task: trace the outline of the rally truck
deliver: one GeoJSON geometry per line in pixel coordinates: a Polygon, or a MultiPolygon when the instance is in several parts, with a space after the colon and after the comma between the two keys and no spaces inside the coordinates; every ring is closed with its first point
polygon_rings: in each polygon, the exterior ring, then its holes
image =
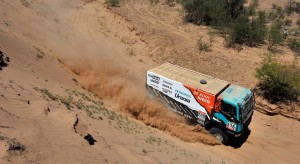
{"type": "Polygon", "coordinates": [[[184,68],[168,63],[166,63],[157,67],[147,71],[146,88],[150,96],[161,100],[169,109],[186,117],[187,118],[197,122],[206,129],[218,140],[224,144],[227,145],[230,139],[233,139],[242,135],[247,131],[252,118],[255,101],[253,92],[249,89],[203,74],[184,68]]]}

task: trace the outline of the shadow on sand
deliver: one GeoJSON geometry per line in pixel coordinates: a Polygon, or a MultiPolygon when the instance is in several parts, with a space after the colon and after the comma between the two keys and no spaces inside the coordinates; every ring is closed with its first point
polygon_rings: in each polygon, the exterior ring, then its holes
{"type": "Polygon", "coordinates": [[[227,145],[230,146],[236,149],[240,148],[247,140],[251,133],[251,130],[249,129],[247,129],[243,135],[239,137],[235,138],[232,138],[229,144],[227,145]]]}

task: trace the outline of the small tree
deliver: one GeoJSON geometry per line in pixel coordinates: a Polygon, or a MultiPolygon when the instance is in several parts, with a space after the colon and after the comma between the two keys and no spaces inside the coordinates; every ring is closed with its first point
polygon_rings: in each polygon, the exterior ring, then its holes
{"type": "Polygon", "coordinates": [[[271,27],[268,34],[269,35],[268,37],[269,45],[268,49],[272,49],[273,47],[278,45],[282,43],[284,39],[283,32],[281,31],[282,23],[278,22],[274,22],[271,27]]]}
{"type": "Polygon", "coordinates": [[[237,19],[236,23],[233,24],[232,31],[230,35],[230,42],[229,46],[233,46],[235,44],[241,44],[246,43],[249,38],[249,37],[251,34],[251,25],[248,18],[244,16],[242,16],[237,19]]]}
{"type": "Polygon", "coordinates": [[[265,12],[258,11],[258,17],[252,20],[251,25],[252,32],[251,32],[248,45],[251,46],[256,46],[260,44],[264,43],[264,40],[267,34],[266,20],[266,16],[265,12]]]}
{"type": "Polygon", "coordinates": [[[265,15],[262,11],[257,18],[253,18],[251,22],[247,17],[248,16],[240,16],[233,25],[231,34],[230,35],[230,42],[229,46],[234,46],[234,44],[245,44],[252,47],[263,43],[266,35],[267,33],[267,29],[265,24],[266,22],[265,15]]]}

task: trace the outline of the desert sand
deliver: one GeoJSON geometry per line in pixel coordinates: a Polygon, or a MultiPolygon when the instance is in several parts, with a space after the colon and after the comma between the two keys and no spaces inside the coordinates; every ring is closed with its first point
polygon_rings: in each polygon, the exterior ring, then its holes
{"type": "MultiPolygon", "coordinates": [[[[255,111],[250,127],[251,133],[245,141],[227,146],[218,143],[203,129],[189,123],[184,119],[166,109],[160,104],[147,98],[144,88],[145,74],[147,70],[165,62],[169,62],[182,66],[251,88],[257,83],[253,70],[259,66],[266,47],[254,48],[245,47],[241,52],[223,47],[222,37],[214,36],[215,41],[211,52],[196,53],[195,42],[201,36],[208,41],[208,27],[191,25],[183,23],[180,17],[182,9],[177,5],[173,8],[160,3],[152,7],[148,1],[137,0],[123,1],[118,8],[107,8],[103,0],[14,0],[0,0],[0,49],[11,59],[7,66],[0,70],[0,138],[0,163],[297,163],[300,159],[300,127],[299,120],[288,118],[282,115],[271,116],[255,111]],[[23,151],[9,152],[7,141],[14,137],[27,148],[23,151]],[[91,146],[84,138],[88,132],[97,142],[91,146]]],[[[293,56],[291,51],[284,49],[285,55],[281,58],[286,62],[292,62],[293,56]]],[[[264,0],[262,8],[269,9],[264,0]]]]}

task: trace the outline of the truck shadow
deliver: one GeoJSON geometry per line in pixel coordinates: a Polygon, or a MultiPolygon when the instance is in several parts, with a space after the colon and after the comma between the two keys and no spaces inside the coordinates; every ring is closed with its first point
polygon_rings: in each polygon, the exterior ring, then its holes
{"type": "Polygon", "coordinates": [[[230,146],[236,149],[240,148],[247,140],[251,133],[251,130],[249,129],[247,130],[246,130],[244,134],[241,136],[237,138],[233,138],[229,143],[228,146],[230,146]]]}
{"type": "MultiPolygon", "coordinates": [[[[236,149],[240,148],[247,140],[251,133],[251,130],[249,129],[247,129],[242,136],[238,137],[233,137],[231,138],[229,143],[225,146],[230,146],[236,149]]],[[[194,121],[193,121],[189,119],[185,118],[185,123],[188,125],[193,126],[200,125],[194,121]]],[[[207,131],[209,130],[207,129],[206,129],[207,131]]]]}

